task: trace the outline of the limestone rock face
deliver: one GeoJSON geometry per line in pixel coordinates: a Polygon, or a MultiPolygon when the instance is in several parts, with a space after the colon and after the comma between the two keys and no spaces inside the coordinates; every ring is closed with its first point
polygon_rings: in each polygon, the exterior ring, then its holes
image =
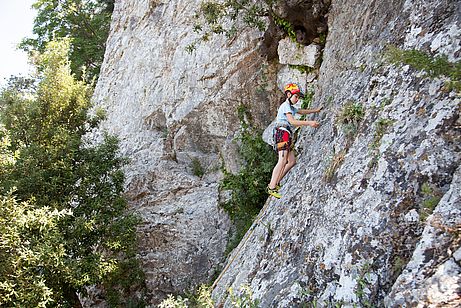
{"type": "Polygon", "coordinates": [[[315,66],[320,55],[320,45],[313,44],[306,46],[298,46],[300,45],[293,42],[288,38],[285,38],[279,42],[278,50],[279,58],[279,62],[282,64],[299,65],[304,66],[315,67],[315,66]]]}
{"type": "Polygon", "coordinates": [[[213,295],[219,305],[231,306],[227,289],[239,290],[241,286],[248,285],[261,307],[301,307],[315,302],[320,307],[382,306],[391,307],[456,307],[460,305],[460,248],[459,233],[461,221],[460,177],[461,145],[460,94],[446,86],[447,77],[433,78],[408,66],[391,65],[385,59],[386,46],[391,44],[403,49],[417,49],[435,56],[446,55],[450,61],[460,61],[461,47],[460,2],[407,0],[399,1],[332,1],[328,18],[329,31],[317,82],[314,106],[325,106],[321,114],[309,117],[321,122],[319,129],[303,128],[297,144],[298,162],[282,183],[282,200],[270,199],[260,221],[253,226],[247,240],[234,250],[230,264],[217,282],[213,295]],[[340,122],[340,116],[347,102],[362,105],[364,116],[353,134],[340,122]]]}
{"type": "Polygon", "coordinates": [[[386,300],[387,306],[406,305],[410,304],[415,306],[422,303],[430,303],[434,306],[448,304],[454,306],[460,304],[461,269],[460,265],[461,257],[461,247],[454,245],[452,235],[460,230],[461,220],[461,168],[458,168],[448,191],[440,201],[433,213],[428,219],[420,240],[414,252],[411,260],[398,278],[386,300]],[[441,249],[445,249],[445,253],[433,253],[441,249]]]}
{"type": "Polygon", "coordinates": [[[227,214],[218,206],[220,195],[218,190],[222,163],[231,171],[237,172],[239,167],[236,157],[236,145],[231,141],[240,129],[236,109],[243,103],[252,111],[254,122],[261,126],[269,123],[277,106],[272,93],[280,94],[275,89],[275,70],[258,53],[262,32],[246,31],[230,40],[220,37],[198,45],[195,51],[188,53],[185,48],[200,36],[193,31],[195,10],[201,2],[197,0],[178,1],[121,0],[116,3],[102,71],[94,95],[95,103],[106,110],[108,116],[101,129],[120,137],[121,154],[130,159],[126,171],[126,192],[132,209],[141,216],[143,221],[139,228],[139,253],[147,279],[151,302],[156,303],[167,294],[193,290],[198,284],[207,282],[223,260],[230,224],[227,214]]]}
{"type": "MultiPolygon", "coordinates": [[[[197,20],[193,17],[200,0],[117,0],[104,62],[94,97],[95,103],[108,111],[102,129],[120,137],[122,154],[130,159],[126,172],[126,192],[132,208],[144,220],[139,228],[139,253],[146,276],[152,307],[169,293],[182,293],[210,280],[222,263],[231,224],[228,217],[217,204],[229,196],[219,190],[222,163],[230,172],[238,172],[241,164],[235,139],[239,131],[238,106],[247,105],[257,126],[264,128],[274,119],[283,85],[295,81],[305,90],[315,88],[314,106],[324,106],[321,114],[308,116],[322,123],[318,129],[302,128],[296,146],[299,161],[284,180],[281,200],[267,200],[265,209],[244,240],[228,259],[228,266],[216,283],[213,295],[218,305],[230,306],[228,287],[237,290],[247,284],[262,307],[301,307],[315,302],[319,307],[352,306],[455,306],[459,305],[460,275],[461,147],[460,94],[446,86],[447,77],[433,78],[408,66],[391,65],[385,59],[386,46],[390,44],[403,49],[418,49],[434,56],[445,55],[452,62],[461,60],[460,2],[428,0],[344,1],[281,1],[275,12],[283,18],[289,18],[308,44],[327,29],[327,16],[329,30],[318,75],[302,73],[276,61],[268,63],[259,53],[264,34],[246,29],[230,40],[215,36],[189,54],[185,49],[200,36],[192,30],[197,20]],[[363,107],[363,118],[354,130],[340,123],[342,111],[349,102],[363,107]]],[[[269,127],[264,139],[270,143],[269,127]]],[[[292,63],[294,55],[290,55],[285,63],[292,63]]]]}

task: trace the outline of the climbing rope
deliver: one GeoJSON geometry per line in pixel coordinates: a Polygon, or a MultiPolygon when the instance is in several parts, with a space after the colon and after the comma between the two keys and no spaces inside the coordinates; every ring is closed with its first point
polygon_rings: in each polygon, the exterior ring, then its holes
{"type": "Polygon", "coordinates": [[[268,199],[258,215],[249,232],[247,232],[244,238],[237,248],[236,252],[232,258],[227,264],[216,280],[214,282],[211,288],[211,290],[213,290],[224,274],[239,254],[241,250],[245,245],[247,241],[259,223],[267,208],[270,202],[268,201],[271,199],[268,199]]]}

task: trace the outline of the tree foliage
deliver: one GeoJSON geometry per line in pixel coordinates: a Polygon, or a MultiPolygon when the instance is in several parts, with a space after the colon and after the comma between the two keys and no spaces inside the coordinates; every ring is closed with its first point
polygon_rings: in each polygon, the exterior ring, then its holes
{"type": "Polygon", "coordinates": [[[70,59],[72,72],[79,78],[84,75],[87,81],[92,80],[93,76],[97,78],[102,63],[105,50],[105,46],[109,31],[111,15],[114,7],[114,0],[36,0],[33,6],[37,11],[37,16],[34,22],[33,32],[36,37],[24,39],[20,46],[25,50],[36,50],[43,52],[47,43],[53,40],[61,38],[71,38],[70,59]]]}
{"type": "Polygon", "coordinates": [[[239,25],[264,31],[266,27],[268,19],[276,17],[277,21],[282,19],[276,15],[273,9],[278,0],[227,0],[223,1],[205,0],[201,4],[195,15],[196,23],[194,27],[194,31],[201,34],[201,38],[189,45],[186,49],[191,52],[199,40],[208,41],[213,34],[224,34],[228,37],[233,37],[239,29],[239,25]]]}
{"type": "Polygon", "coordinates": [[[434,57],[420,50],[403,50],[391,45],[384,51],[384,56],[387,61],[394,64],[403,64],[408,65],[417,70],[423,71],[427,73],[429,77],[433,78],[443,76],[445,76],[449,78],[445,85],[444,90],[449,91],[454,90],[461,93],[461,61],[452,62],[448,61],[447,55],[441,55],[434,57]]]}
{"type": "Polygon", "coordinates": [[[244,165],[237,174],[233,174],[224,169],[224,178],[221,184],[221,188],[232,191],[232,197],[228,202],[222,205],[224,209],[228,212],[236,227],[236,232],[228,245],[226,253],[236,247],[247,231],[267,199],[266,187],[271,177],[273,167],[276,162],[276,158],[271,147],[262,140],[262,132],[251,124],[251,115],[245,105],[241,105],[238,109],[239,116],[242,128],[241,132],[238,138],[239,146],[239,153],[244,163],[244,165]]]}
{"type": "MultiPolygon", "coordinates": [[[[225,21],[228,21],[229,28],[222,28],[224,32],[228,33],[236,28],[237,23],[242,22],[246,25],[264,31],[266,24],[265,19],[270,16],[274,15],[273,7],[277,2],[277,0],[258,0],[254,1],[246,0],[227,0],[223,2],[218,2],[210,0],[202,2],[200,8],[197,13],[197,17],[209,25],[214,26],[220,25],[224,27],[225,21]]],[[[211,28],[216,30],[216,28],[211,28]]]]}
{"type": "Polygon", "coordinates": [[[70,278],[71,270],[64,261],[65,257],[64,240],[58,225],[66,216],[72,215],[71,210],[58,210],[47,207],[36,208],[34,204],[25,202],[19,203],[12,195],[0,196],[0,278],[0,306],[33,307],[45,307],[53,305],[53,291],[43,276],[44,271],[50,271],[70,278]]]}
{"type": "Polygon", "coordinates": [[[69,39],[48,43],[44,53],[37,58],[37,65],[41,74],[35,93],[26,95],[23,87],[11,86],[2,93],[0,100],[1,116],[0,145],[0,190],[2,206],[11,210],[0,211],[0,227],[2,231],[2,258],[0,273],[0,305],[28,307],[43,306],[78,306],[77,293],[85,294],[85,286],[103,283],[114,306],[120,304],[115,291],[139,287],[143,281],[135,257],[136,230],[137,218],[127,212],[127,203],[122,196],[124,176],[121,170],[126,161],[118,156],[118,141],[107,134],[101,143],[94,145],[87,144],[82,137],[98,124],[103,115],[89,117],[91,87],[84,82],[73,80],[67,55],[70,47],[69,39]],[[129,287],[113,277],[122,277],[121,272],[131,282],[129,287]],[[12,290],[12,286],[23,286],[25,288],[12,290]],[[10,238],[19,239],[13,243],[10,238]]]}

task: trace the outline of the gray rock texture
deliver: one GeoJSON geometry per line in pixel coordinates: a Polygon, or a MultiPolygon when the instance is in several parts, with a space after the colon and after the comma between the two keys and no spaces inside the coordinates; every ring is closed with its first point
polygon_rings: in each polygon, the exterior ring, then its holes
{"type": "Polygon", "coordinates": [[[318,129],[302,128],[297,145],[298,163],[285,179],[280,200],[269,199],[259,221],[250,229],[247,239],[234,250],[213,292],[217,305],[231,306],[228,288],[236,290],[247,284],[262,307],[301,307],[315,303],[319,307],[388,306],[454,307],[460,304],[460,173],[461,147],[460,94],[446,87],[447,77],[432,78],[408,66],[392,65],[385,61],[384,51],[389,44],[405,49],[417,49],[435,56],[446,55],[450,61],[459,61],[461,52],[460,1],[413,0],[281,1],[275,11],[304,29],[304,39],[309,43],[326,30],[326,15],[329,30],[318,75],[301,73],[275,61],[268,62],[260,53],[265,33],[246,29],[230,40],[217,36],[188,53],[185,49],[200,36],[193,31],[198,0],[173,1],[117,0],[104,62],[94,97],[96,104],[108,111],[102,129],[120,137],[122,154],[128,157],[126,192],[132,209],[144,219],[139,228],[139,253],[148,281],[150,304],[154,305],[169,293],[181,293],[209,280],[222,265],[231,223],[218,204],[227,195],[219,190],[221,163],[232,172],[238,172],[241,164],[235,139],[239,131],[238,106],[247,105],[257,126],[264,128],[274,119],[283,85],[294,80],[304,89],[315,87],[314,106],[324,106],[322,113],[309,117],[322,123],[318,129]],[[351,102],[363,106],[364,116],[352,134],[340,121],[344,106],[351,102]]]}
{"type": "Polygon", "coordinates": [[[321,122],[320,129],[304,128],[298,142],[298,163],[284,180],[281,200],[270,200],[261,221],[253,226],[247,241],[234,250],[231,263],[218,282],[213,294],[218,304],[230,305],[228,289],[238,290],[242,285],[248,285],[261,307],[300,307],[315,304],[319,307],[385,306],[390,307],[458,307],[460,303],[459,229],[460,225],[460,143],[461,137],[460,94],[445,88],[446,77],[432,78],[407,66],[394,66],[383,60],[388,43],[404,49],[417,49],[435,56],[444,54],[452,61],[460,61],[460,1],[332,1],[328,19],[329,29],[317,86],[314,105],[324,105],[324,111],[314,118],[321,122]],[[364,116],[355,135],[350,135],[338,119],[347,102],[359,103],[364,109],[364,116]]]}
{"type": "Polygon", "coordinates": [[[427,303],[434,307],[441,306],[455,307],[461,305],[461,268],[460,264],[461,250],[459,246],[459,240],[452,236],[461,230],[461,168],[458,168],[455,174],[449,190],[440,201],[437,207],[427,221],[423,232],[410,261],[395,283],[386,300],[387,306],[408,305],[422,307],[427,303]]]}
{"type": "Polygon", "coordinates": [[[320,49],[321,49],[319,45],[313,44],[307,46],[303,46],[299,44],[292,42],[289,38],[285,38],[279,42],[278,50],[279,58],[279,62],[282,64],[298,65],[311,67],[315,67],[320,55],[320,49]]]}
{"type": "Polygon", "coordinates": [[[195,23],[194,14],[201,1],[151,1],[116,1],[104,62],[94,96],[95,104],[107,111],[107,119],[101,128],[120,137],[121,154],[129,158],[130,162],[126,169],[126,194],[133,210],[140,215],[143,221],[139,228],[139,253],[148,282],[149,296],[154,304],[167,294],[194,290],[197,285],[208,281],[222,261],[230,226],[228,215],[218,206],[220,196],[218,183],[222,176],[220,170],[222,162],[229,170],[238,172],[237,145],[231,141],[240,128],[236,108],[245,103],[251,111],[256,124],[268,123],[277,107],[277,100],[273,98],[276,77],[273,65],[267,64],[257,50],[262,34],[256,31],[244,31],[231,41],[220,38],[213,38],[205,44],[198,44],[194,52],[188,53],[185,48],[200,36],[192,30],[195,23]]]}

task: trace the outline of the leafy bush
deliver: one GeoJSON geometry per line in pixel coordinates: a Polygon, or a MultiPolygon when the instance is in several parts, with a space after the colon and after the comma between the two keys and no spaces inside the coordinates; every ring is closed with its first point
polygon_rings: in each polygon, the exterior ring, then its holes
{"type": "MultiPolygon", "coordinates": [[[[38,208],[31,202],[18,202],[11,192],[4,196],[0,196],[0,306],[33,307],[42,307],[53,306],[55,302],[53,291],[44,279],[46,272],[54,272],[65,277],[70,278],[72,271],[70,264],[62,261],[67,256],[63,243],[63,236],[59,229],[59,224],[68,216],[72,216],[72,212],[69,208],[58,211],[47,206],[38,208]]],[[[113,261],[101,262],[100,272],[102,276],[114,267],[113,261]]]]}
{"type": "Polygon", "coordinates": [[[360,123],[364,117],[364,109],[362,104],[349,101],[344,106],[339,116],[339,121],[342,125],[345,131],[348,136],[353,136],[357,133],[358,127],[360,123]]]}
{"type": "MultiPolygon", "coordinates": [[[[37,236],[46,240],[48,236],[53,236],[49,246],[52,258],[46,262],[30,263],[30,271],[35,274],[26,277],[21,274],[22,269],[4,264],[2,270],[19,279],[21,283],[41,286],[42,289],[30,290],[31,301],[25,307],[35,307],[36,298],[43,298],[40,292],[45,292],[50,299],[42,306],[79,305],[77,293],[85,294],[85,286],[103,283],[108,295],[112,292],[128,292],[122,297],[128,300],[131,289],[142,289],[143,281],[135,258],[137,218],[127,212],[127,201],[122,197],[124,178],[121,169],[126,161],[118,155],[118,141],[107,134],[101,143],[91,146],[85,142],[83,136],[99,124],[100,118],[89,118],[91,88],[82,81],[74,81],[70,71],[70,64],[67,56],[70,46],[69,40],[57,42],[51,42],[37,59],[41,74],[36,92],[32,95],[24,96],[22,89],[8,88],[0,96],[1,145],[0,195],[6,196],[13,190],[11,197],[22,202],[17,215],[38,215],[36,211],[51,213],[72,213],[72,215],[49,216],[51,222],[44,221],[45,225],[37,228],[37,236]],[[55,253],[55,248],[59,248],[59,253],[55,253]]],[[[31,249],[30,258],[39,260],[44,250],[38,246],[31,246],[26,240],[18,242],[25,248],[5,251],[5,259],[19,259],[24,249],[31,249]]],[[[21,238],[29,238],[33,232],[27,227],[17,229],[21,238]]],[[[6,285],[8,275],[0,275],[0,284],[6,285]]],[[[19,300],[13,293],[7,306],[19,300]]],[[[9,228],[7,220],[2,220],[0,228],[9,228]]]]}
{"type": "MultiPolygon", "coordinates": [[[[278,1],[276,0],[259,0],[255,1],[241,0],[236,0],[216,1],[211,0],[202,2],[200,9],[196,12],[195,19],[197,22],[194,27],[194,31],[202,34],[200,40],[204,41],[208,41],[213,34],[224,34],[228,37],[233,37],[243,25],[263,32],[269,19],[273,20],[275,25],[285,32],[292,41],[296,42],[296,35],[293,25],[287,20],[278,16],[275,12],[274,8],[278,1]]],[[[192,52],[198,40],[186,47],[187,52],[192,52]]]]}
{"type": "Polygon", "coordinates": [[[402,50],[394,46],[389,46],[385,52],[385,59],[389,62],[395,64],[406,64],[417,70],[424,71],[431,77],[446,76],[451,80],[447,84],[448,88],[452,88],[457,91],[461,91],[461,61],[453,62],[449,62],[447,56],[445,55],[433,57],[419,50],[402,50]]]}
{"type": "Polygon", "coordinates": [[[373,149],[377,149],[379,146],[382,138],[387,131],[389,127],[390,127],[394,124],[394,120],[384,118],[380,118],[376,123],[375,134],[374,132],[373,142],[371,146],[373,149]]]}
{"type": "MultiPolygon", "coordinates": [[[[170,294],[167,298],[160,303],[159,308],[185,308],[189,307],[204,308],[211,308],[215,307],[215,303],[211,297],[211,289],[205,285],[201,285],[197,291],[197,293],[189,298],[184,298],[181,296],[174,296],[170,294]]],[[[238,292],[234,292],[233,288],[229,288],[229,293],[232,307],[239,308],[255,308],[259,307],[259,300],[253,300],[252,297],[253,296],[251,288],[245,284],[239,288],[238,292]]]]}
{"type": "Polygon", "coordinates": [[[427,182],[422,184],[421,189],[421,193],[423,197],[420,208],[420,220],[424,222],[432,213],[440,201],[442,197],[442,196],[441,192],[436,189],[432,188],[427,182]]]}
{"type": "Polygon", "coordinates": [[[161,308],[186,308],[188,307],[187,302],[188,304],[188,299],[182,298],[181,296],[177,296],[176,298],[171,294],[169,294],[167,298],[160,303],[158,307],[161,308]]]}
{"type": "Polygon", "coordinates": [[[273,168],[276,163],[276,156],[270,146],[264,142],[261,136],[262,132],[249,124],[249,115],[244,107],[240,106],[239,110],[242,129],[238,140],[240,144],[239,153],[244,161],[244,165],[237,175],[224,170],[225,176],[220,188],[233,191],[231,200],[223,205],[224,209],[228,212],[236,227],[236,233],[228,245],[227,252],[229,253],[232,249],[236,247],[250,226],[264,204],[267,198],[266,187],[270,180],[273,168]]]}
{"type": "MultiPolygon", "coordinates": [[[[312,89],[308,89],[305,94],[303,98],[301,98],[301,109],[310,109],[312,104],[315,93],[312,89]]],[[[301,120],[305,120],[307,117],[307,115],[302,115],[300,118],[301,120]]]]}
{"type": "Polygon", "coordinates": [[[291,41],[296,43],[297,42],[296,38],[296,34],[294,30],[293,25],[288,21],[284,19],[279,17],[273,13],[272,15],[274,20],[274,23],[282,29],[287,34],[291,41]]]}
{"type": "Polygon", "coordinates": [[[230,296],[233,307],[238,308],[258,308],[259,306],[259,300],[257,299],[253,300],[252,297],[253,297],[253,293],[249,285],[243,284],[245,285],[240,286],[238,293],[234,293],[234,290],[230,288],[229,291],[230,296]]]}
{"type": "Polygon", "coordinates": [[[198,158],[193,158],[191,162],[192,171],[194,175],[201,178],[205,173],[205,171],[198,158]]]}
{"type": "Polygon", "coordinates": [[[47,44],[53,40],[64,38],[71,38],[70,59],[72,72],[79,78],[86,75],[87,81],[97,78],[102,63],[105,50],[105,46],[109,31],[112,12],[114,7],[114,0],[36,0],[33,5],[37,12],[33,28],[34,38],[25,38],[19,47],[27,51],[36,50],[42,53],[45,49],[47,44]]]}
{"type": "Polygon", "coordinates": [[[214,302],[211,297],[211,292],[213,291],[209,287],[205,285],[201,285],[198,289],[195,294],[185,298],[179,295],[176,297],[170,294],[167,298],[160,303],[159,308],[185,308],[189,307],[206,308],[214,308],[214,302]]]}
{"type": "Polygon", "coordinates": [[[293,65],[289,64],[288,66],[293,69],[295,69],[299,71],[299,72],[304,74],[304,73],[308,74],[312,72],[317,69],[312,67],[303,65],[293,65]]]}

